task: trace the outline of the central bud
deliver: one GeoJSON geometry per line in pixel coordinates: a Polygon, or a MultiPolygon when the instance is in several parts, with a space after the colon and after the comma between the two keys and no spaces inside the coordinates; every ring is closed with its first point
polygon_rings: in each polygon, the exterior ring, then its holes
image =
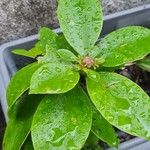
{"type": "Polygon", "coordinates": [[[83,62],[82,62],[85,67],[90,68],[95,65],[93,64],[95,63],[93,58],[88,56],[87,55],[84,59],[83,57],[83,62]]]}

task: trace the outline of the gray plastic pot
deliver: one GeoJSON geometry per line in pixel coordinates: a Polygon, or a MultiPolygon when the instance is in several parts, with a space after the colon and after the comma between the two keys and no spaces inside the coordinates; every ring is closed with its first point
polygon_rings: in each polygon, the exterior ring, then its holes
{"type": "MultiPolygon", "coordinates": [[[[20,48],[30,49],[38,39],[38,35],[35,35],[4,44],[0,46],[0,100],[5,117],[6,121],[8,121],[7,112],[6,91],[6,89],[10,80],[12,76],[16,71],[32,61],[31,59],[27,59],[27,58],[14,55],[11,52],[13,49],[20,48]]],[[[150,5],[146,5],[146,6],[137,7],[130,10],[125,11],[106,16],[105,15],[104,22],[104,27],[102,32],[102,36],[111,32],[119,28],[130,25],[139,25],[147,27],[150,27],[150,5]]],[[[150,142],[148,142],[142,139],[136,138],[131,140],[130,140],[121,144],[119,149],[122,150],[149,150],[150,148],[150,142]]],[[[60,29],[57,29],[53,31],[57,32],[55,33],[61,33],[60,29]]]]}

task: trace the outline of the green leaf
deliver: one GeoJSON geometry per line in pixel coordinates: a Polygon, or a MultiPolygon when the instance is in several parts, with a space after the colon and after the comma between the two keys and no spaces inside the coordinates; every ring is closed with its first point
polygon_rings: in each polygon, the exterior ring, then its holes
{"type": "Polygon", "coordinates": [[[18,102],[14,108],[14,109],[11,115],[11,118],[9,118],[9,121],[5,132],[3,144],[3,150],[19,150],[22,146],[28,135],[30,131],[32,119],[36,109],[41,100],[43,96],[37,95],[32,95],[28,96],[24,95],[25,96],[22,96],[20,101],[18,102]]]}
{"type": "Polygon", "coordinates": [[[23,49],[17,49],[13,51],[13,53],[19,55],[33,58],[36,58],[36,56],[41,55],[42,55],[42,51],[39,49],[38,51],[36,48],[32,48],[32,49],[28,51],[23,49]]]}
{"type": "Polygon", "coordinates": [[[91,128],[92,120],[92,115],[91,108],[89,104],[89,100],[87,95],[85,94],[81,88],[77,87],[72,90],[64,94],[56,95],[50,95],[46,96],[40,104],[34,116],[32,125],[31,129],[31,133],[34,147],[37,150],[45,150],[49,149],[54,150],[65,150],[70,149],[77,150],[81,149],[85,142],[88,137],[91,128]]]}
{"type": "Polygon", "coordinates": [[[51,29],[44,27],[40,29],[39,34],[39,39],[44,49],[46,46],[47,45],[49,45],[54,48],[58,48],[57,47],[56,39],[58,35],[51,30],[51,29]]]}
{"type": "Polygon", "coordinates": [[[134,26],[129,26],[131,27],[126,27],[118,30],[111,33],[100,41],[100,43],[98,44],[100,52],[99,57],[103,56],[104,60],[105,58],[105,63],[102,65],[105,67],[114,67],[118,66],[135,61],[136,61],[145,57],[150,51],[150,30],[146,28],[142,27],[134,26]]]}
{"type": "Polygon", "coordinates": [[[56,40],[58,49],[68,49],[74,52],[73,48],[72,48],[65,38],[66,37],[62,34],[61,34],[57,36],[56,40]]]}
{"type": "Polygon", "coordinates": [[[99,74],[99,78],[95,78],[95,81],[93,77],[93,79],[87,78],[87,88],[91,99],[95,105],[98,110],[106,120],[116,127],[132,135],[141,137],[150,140],[150,114],[149,116],[150,108],[150,99],[148,95],[136,84],[127,78],[115,73],[102,72],[100,73],[96,73],[94,74],[99,74]]]}
{"type": "Polygon", "coordinates": [[[144,59],[146,60],[142,60],[138,62],[137,61],[137,65],[142,69],[146,71],[150,72],[150,60],[148,59],[144,59]]]}
{"type": "Polygon", "coordinates": [[[87,139],[85,144],[83,148],[81,149],[84,150],[103,150],[103,147],[102,149],[99,143],[99,140],[95,135],[93,132],[90,132],[88,139],[87,139]]]}
{"type": "Polygon", "coordinates": [[[118,140],[114,129],[110,124],[110,123],[105,120],[100,113],[95,111],[93,115],[92,129],[91,129],[94,134],[100,139],[105,142],[111,147],[115,147],[118,148],[119,140],[118,140]]]}
{"type": "Polygon", "coordinates": [[[29,135],[24,143],[24,144],[21,150],[34,150],[33,143],[32,142],[31,135],[29,135]]]}
{"type": "Polygon", "coordinates": [[[99,56],[100,50],[98,46],[94,46],[89,52],[89,56],[94,57],[96,57],[98,54],[99,56]]]}
{"type": "Polygon", "coordinates": [[[76,55],[77,55],[77,53],[70,45],[63,34],[59,34],[59,37],[58,35],[56,40],[58,49],[65,49],[69,50],[76,55]]]}
{"type": "Polygon", "coordinates": [[[64,93],[72,89],[78,83],[79,79],[79,73],[73,68],[72,64],[56,63],[48,63],[39,68],[33,75],[31,79],[30,92],[30,94],[39,94],[37,93],[46,94],[55,94],[64,93]]]}
{"type": "Polygon", "coordinates": [[[8,86],[7,91],[7,103],[9,108],[11,108],[11,107],[25,91],[29,89],[30,85],[30,82],[32,75],[41,65],[36,63],[32,63],[34,64],[31,64],[23,68],[16,73],[12,78],[8,86]]]}
{"type": "Polygon", "coordinates": [[[63,60],[72,62],[77,61],[78,58],[70,51],[65,49],[61,49],[56,52],[59,54],[59,55],[63,60]]]}
{"type": "Polygon", "coordinates": [[[99,81],[100,76],[99,75],[98,73],[94,71],[89,69],[86,69],[84,70],[87,75],[87,77],[94,81],[99,81]]]}
{"type": "Polygon", "coordinates": [[[39,61],[39,62],[46,63],[50,63],[59,62],[60,60],[60,58],[57,52],[57,49],[56,49],[49,45],[46,45],[46,55],[45,53],[44,57],[40,58],[39,61]]]}
{"type": "Polygon", "coordinates": [[[79,54],[83,55],[87,53],[86,50],[92,48],[97,40],[99,36],[100,32],[102,28],[103,19],[102,10],[99,0],[73,0],[59,0],[58,11],[58,17],[61,28],[66,38],[69,43],[79,54]]]}
{"type": "Polygon", "coordinates": [[[35,47],[33,47],[33,48],[29,50],[21,49],[16,49],[12,51],[13,53],[19,55],[32,58],[35,58],[40,55],[43,55],[44,54],[43,50],[44,51],[40,44],[40,42],[36,43],[35,47]]]}

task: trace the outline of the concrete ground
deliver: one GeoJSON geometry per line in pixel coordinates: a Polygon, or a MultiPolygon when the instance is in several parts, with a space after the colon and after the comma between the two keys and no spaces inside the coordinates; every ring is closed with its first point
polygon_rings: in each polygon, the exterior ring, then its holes
{"type": "MultiPolygon", "coordinates": [[[[21,37],[25,37],[29,35],[32,35],[38,32],[38,29],[42,26],[49,26],[55,29],[58,25],[56,14],[57,3],[56,0],[0,0],[0,44],[4,43],[5,42],[20,38],[21,37]]],[[[150,3],[150,0],[102,0],[102,4],[104,9],[104,14],[110,14],[119,11],[128,9],[137,6],[150,3]]]]}
{"type": "Polygon", "coordinates": [[[104,11],[106,15],[109,14],[124,10],[125,10],[135,7],[147,4],[150,4],[150,0],[102,0],[102,4],[104,8],[104,11]]]}

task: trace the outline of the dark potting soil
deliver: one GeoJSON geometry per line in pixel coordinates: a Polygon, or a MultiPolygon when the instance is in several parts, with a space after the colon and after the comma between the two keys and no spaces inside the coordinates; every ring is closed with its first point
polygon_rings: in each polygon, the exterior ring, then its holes
{"type": "Polygon", "coordinates": [[[117,71],[124,76],[128,77],[130,79],[136,83],[150,96],[150,83],[149,85],[150,81],[150,72],[145,71],[136,66],[137,65],[134,65],[127,67],[121,71],[122,70],[117,71]]]}

